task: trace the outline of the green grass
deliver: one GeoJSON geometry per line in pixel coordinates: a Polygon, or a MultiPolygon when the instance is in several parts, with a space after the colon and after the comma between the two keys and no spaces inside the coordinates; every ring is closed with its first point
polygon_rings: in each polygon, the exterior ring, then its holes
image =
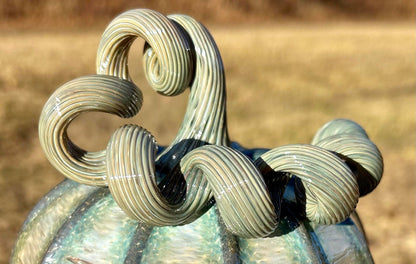
{"type": "MultiPolygon", "coordinates": [[[[228,123],[231,139],[249,147],[273,147],[293,143],[307,143],[322,124],[334,118],[349,118],[361,124],[381,150],[385,163],[384,179],[376,190],[360,200],[358,207],[376,263],[413,263],[415,254],[415,157],[415,83],[415,38],[413,24],[361,23],[333,23],[329,24],[298,24],[215,27],[210,28],[223,57],[227,81],[227,103],[228,123]]],[[[4,32],[0,44],[0,101],[0,202],[0,263],[6,263],[16,235],[28,212],[47,191],[63,179],[49,164],[41,151],[37,137],[37,122],[43,104],[57,87],[76,77],[95,73],[95,53],[102,32],[96,31],[36,32],[4,32]]],[[[152,132],[160,144],[166,145],[174,138],[186,106],[186,95],[170,98],[159,96],[148,87],[141,72],[140,47],[139,43],[133,47],[130,63],[135,81],[144,93],[144,106],[137,118],[122,120],[103,114],[86,114],[75,120],[70,129],[70,136],[85,149],[103,149],[114,128],[125,123],[139,123],[152,132]]]]}

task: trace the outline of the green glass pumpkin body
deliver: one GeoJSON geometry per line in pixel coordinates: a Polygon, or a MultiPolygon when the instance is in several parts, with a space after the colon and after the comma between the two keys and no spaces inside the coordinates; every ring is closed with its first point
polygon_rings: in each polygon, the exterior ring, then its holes
{"type": "Polygon", "coordinates": [[[334,225],[313,225],[306,221],[298,220],[290,211],[291,183],[286,190],[282,211],[282,217],[279,224],[279,233],[273,234],[265,238],[245,239],[234,236],[227,231],[218,214],[215,206],[191,224],[172,227],[149,227],[129,218],[114,201],[108,189],[83,185],[70,180],[65,180],[44,197],[33,210],[25,222],[18,239],[11,259],[11,263],[372,263],[372,258],[367,246],[359,221],[355,213],[341,223],[334,225]]]}

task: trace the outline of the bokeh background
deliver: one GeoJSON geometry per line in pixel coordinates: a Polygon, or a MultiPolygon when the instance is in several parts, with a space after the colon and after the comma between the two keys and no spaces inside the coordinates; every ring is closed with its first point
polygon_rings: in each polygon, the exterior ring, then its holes
{"type": "MultiPolygon", "coordinates": [[[[416,78],[415,59],[415,2],[410,0],[297,0],[244,0],[174,1],[134,0],[110,1],[75,0],[67,1],[41,0],[0,0],[0,263],[7,263],[16,236],[27,214],[42,196],[64,178],[46,160],[39,145],[37,135],[37,122],[43,105],[52,92],[62,84],[76,77],[95,73],[95,53],[102,31],[115,15],[132,8],[151,8],[165,14],[182,13],[192,16],[206,25],[214,37],[223,57],[227,80],[229,129],[231,138],[248,147],[274,147],[291,143],[308,143],[317,129],[326,122],[335,118],[349,118],[361,124],[384,155],[385,171],[382,181],[375,191],[360,199],[357,209],[362,219],[371,251],[376,263],[415,263],[416,256],[415,201],[416,178],[415,171],[416,116],[415,91],[416,78]]],[[[141,66],[141,49],[144,41],[138,40],[133,46],[130,57],[130,65],[134,80],[144,92],[144,107],[138,116],[127,121],[102,114],[84,114],[73,122],[69,132],[76,143],[89,150],[103,149],[113,130],[123,123],[139,123],[153,133],[160,144],[169,144],[179,127],[186,105],[187,95],[168,98],[156,94],[146,85],[141,66]]]]}

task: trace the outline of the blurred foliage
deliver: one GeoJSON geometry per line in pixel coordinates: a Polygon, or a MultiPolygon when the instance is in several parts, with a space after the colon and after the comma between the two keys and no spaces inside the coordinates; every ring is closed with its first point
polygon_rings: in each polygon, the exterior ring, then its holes
{"type": "Polygon", "coordinates": [[[1,24],[25,20],[29,25],[52,24],[58,21],[60,25],[83,24],[94,24],[106,21],[125,10],[135,8],[150,8],[167,14],[179,12],[187,14],[205,22],[219,22],[223,23],[247,21],[269,21],[279,19],[298,19],[315,20],[338,19],[411,19],[415,17],[415,2],[410,0],[398,0],[394,1],[386,0],[293,0],[198,0],[194,1],[180,0],[171,1],[161,0],[121,0],[117,1],[107,0],[96,1],[92,0],[74,0],[66,1],[44,0],[0,0],[0,16],[3,18],[1,24]]]}

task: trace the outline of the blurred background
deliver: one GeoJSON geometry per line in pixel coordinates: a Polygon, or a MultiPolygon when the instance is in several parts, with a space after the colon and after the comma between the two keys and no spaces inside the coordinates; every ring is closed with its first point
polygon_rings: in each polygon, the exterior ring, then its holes
{"type": "MultiPolygon", "coordinates": [[[[408,0],[296,0],[243,0],[175,1],[133,0],[109,1],[76,0],[66,1],[40,0],[0,0],[0,154],[0,263],[7,263],[15,239],[26,216],[40,198],[64,178],[46,160],[38,142],[37,123],[43,105],[54,90],[64,83],[74,78],[95,73],[95,54],[102,32],[113,17],[130,8],[151,8],[164,14],[181,13],[192,16],[207,26],[216,41],[222,55],[225,67],[228,98],[227,104],[228,122],[231,139],[249,147],[273,147],[293,143],[308,143],[321,125],[335,118],[350,118],[363,126],[384,155],[385,169],[383,179],[375,191],[360,199],[357,209],[362,219],[371,251],[376,263],[415,263],[416,256],[415,199],[416,175],[415,158],[416,135],[415,96],[416,73],[415,2],[408,0]]],[[[186,94],[169,99],[156,94],[146,85],[141,66],[141,49],[144,41],[139,40],[134,43],[129,60],[133,79],[144,92],[144,109],[133,119],[123,120],[102,114],[85,114],[76,119],[70,127],[70,136],[82,147],[89,150],[104,149],[113,130],[123,123],[137,123],[151,131],[161,145],[167,145],[174,137],[180,125],[187,102],[186,94]]]]}

